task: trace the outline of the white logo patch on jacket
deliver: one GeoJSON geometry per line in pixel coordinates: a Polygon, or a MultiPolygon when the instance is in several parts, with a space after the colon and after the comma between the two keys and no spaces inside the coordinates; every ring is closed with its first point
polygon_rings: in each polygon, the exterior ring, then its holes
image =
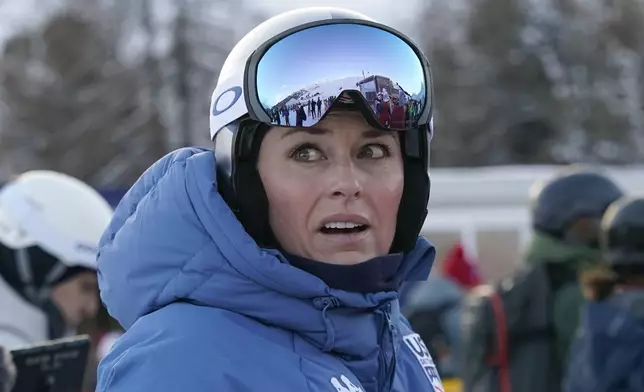
{"type": "Polygon", "coordinates": [[[419,335],[414,333],[415,334],[410,334],[403,337],[404,342],[414,355],[423,369],[435,392],[443,392],[444,390],[441,380],[434,362],[426,346],[419,335]]]}
{"type": "Polygon", "coordinates": [[[341,375],[339,380],[337,377],[332,377],[330,381],[333,386],[335,387],[337,392],[364,392],[363,389],[353,384],[349,378],[344,375],[341,375]]]}

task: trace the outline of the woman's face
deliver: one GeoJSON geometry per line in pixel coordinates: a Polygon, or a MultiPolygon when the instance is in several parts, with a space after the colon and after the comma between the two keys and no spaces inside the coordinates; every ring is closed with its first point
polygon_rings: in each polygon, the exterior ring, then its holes
{"type": "Polygon", "coordinates": [[[286,252],[302,257],[334,264],[357,264],[388,253],[395,233],[397,214],[403,190],[403,165],[398,133],[378,130],[370,127],[358,111],[339,110],[332,112],[314,127],[302,128],[273,127],[264,138],[259,152],[258,169],[269,201],[269,221],[276,238],[286,252]]]}
{"type": "Polygon", "coordinates": [[[52,300],[62,313],[67,324],[72,327],[78,327],[84,320],[95,317],[99,309],[98,288],[96,273],[91,270],[86,272],[82,272],[70,279],[53,287],[52,292],[52,300]]]}

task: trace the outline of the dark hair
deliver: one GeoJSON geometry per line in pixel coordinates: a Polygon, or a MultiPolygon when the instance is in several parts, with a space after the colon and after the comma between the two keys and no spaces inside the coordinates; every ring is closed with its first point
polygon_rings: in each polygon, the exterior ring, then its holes
{"type": "Polygon", "coordinates": [[[613,270],[604,266],[597,267],[582,273],[581,280],[582,286],[590,292],[591,300],[596,301],[603,301],[613,294],[616,286],[619,282],[619,277],[613,270]]]}

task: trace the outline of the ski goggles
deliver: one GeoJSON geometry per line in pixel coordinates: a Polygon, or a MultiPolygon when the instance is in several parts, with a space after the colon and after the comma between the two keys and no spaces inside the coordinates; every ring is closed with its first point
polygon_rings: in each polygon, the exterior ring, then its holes
{"type": "Polygon", "coordinates": [[[225,79],[213,93],[211,112],[211,138],[224,127],[248,114],[251,119],[276,126],[289,127],[314,127],[336,102],[352,103],[360,108],[368,121],[378,128],[404,131],[430,125],[432,108],[432,80],[428,61],[410,40],[394,30],[376,23],[352,20],[328,20],[307,24],[281,34],[257,49],[249,58],[245,72],[225,79]]]}

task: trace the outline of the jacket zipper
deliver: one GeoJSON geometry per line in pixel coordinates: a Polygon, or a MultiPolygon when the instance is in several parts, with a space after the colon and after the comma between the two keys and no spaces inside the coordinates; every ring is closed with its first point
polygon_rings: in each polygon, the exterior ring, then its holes
{"type": "Polygon", "coordinates": [[[381,365],[379,372],[380,375],[379,380],[379,389],[383,392],[388,392],[391,388],[393,384],[393,380],[395,373],[396,358],[395,345],[395,327],[391,317],[391,304],[388,304],[382,311],[385,321],[382,330],[383,343],[387,338],[385,334],[388,334],[388,343],[387,347],[382,347],[379,356],[381,365]],[[387,362],[387,354],[388,350],[391,350],[391,360],[387,362]]]}

